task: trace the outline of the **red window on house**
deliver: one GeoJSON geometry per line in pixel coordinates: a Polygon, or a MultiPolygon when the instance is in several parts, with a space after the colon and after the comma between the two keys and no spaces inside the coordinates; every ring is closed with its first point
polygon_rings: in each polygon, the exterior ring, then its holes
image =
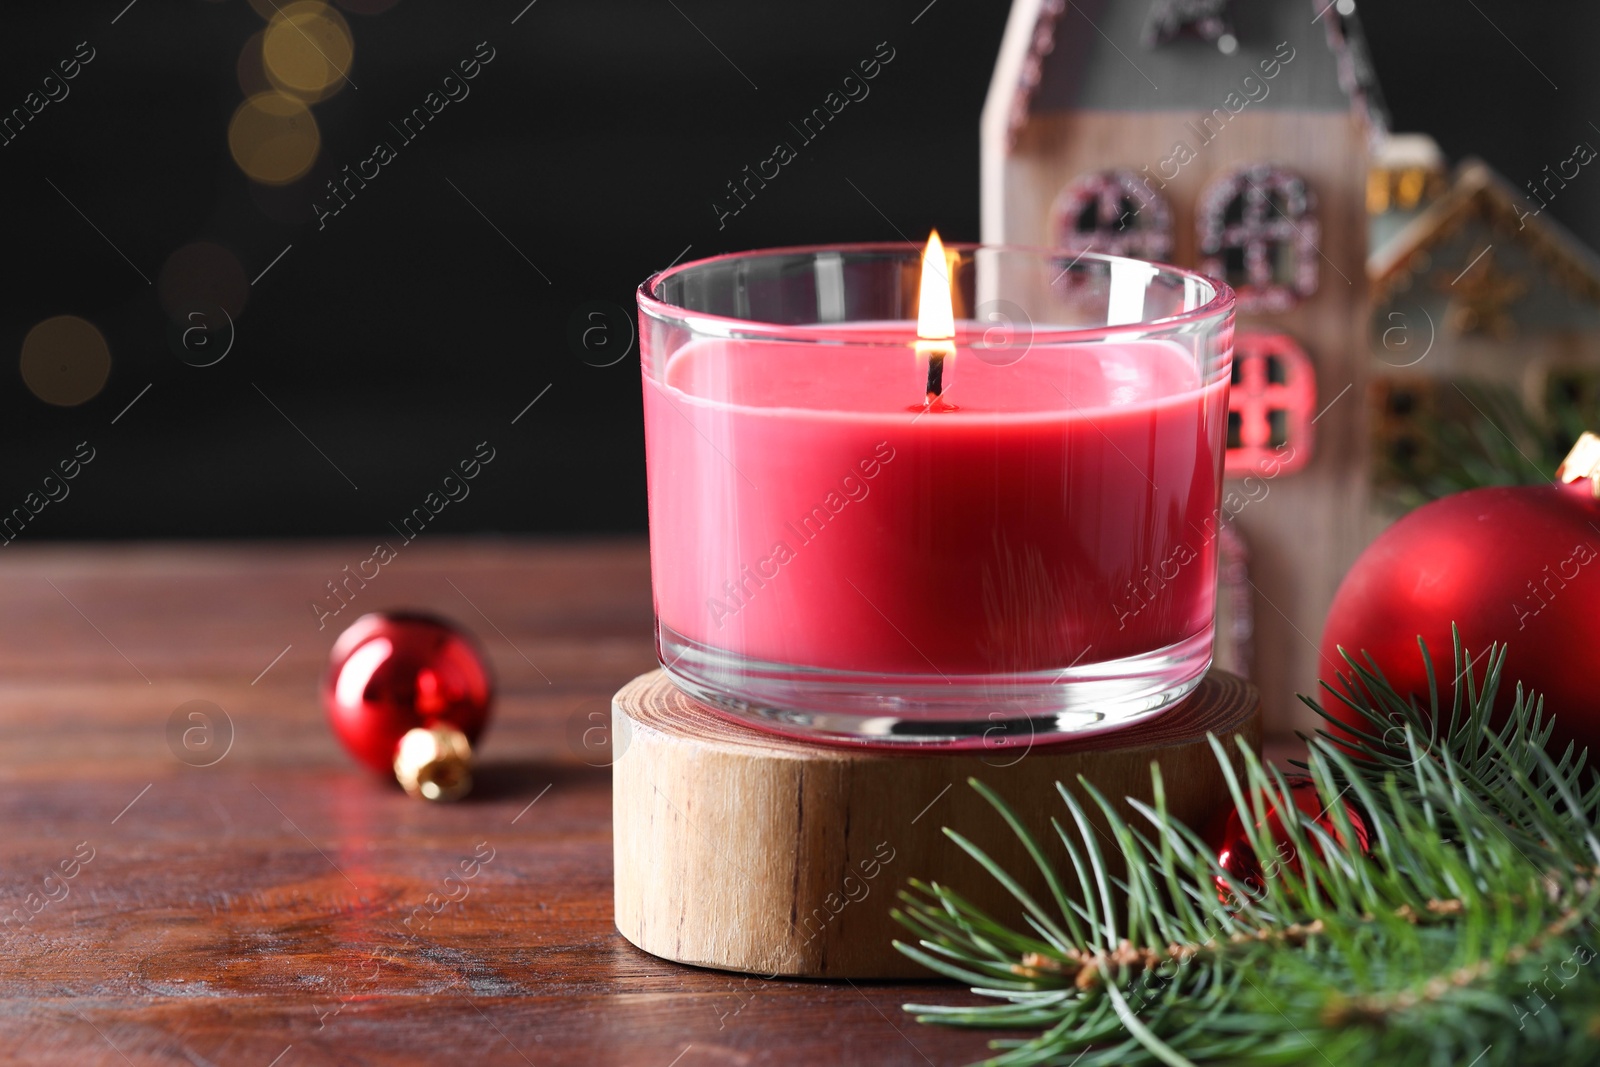
{"type": "Polygon", "coordinates": [[[1201,272],[1222,279],[1235,289],[1240,310],[1282,311],[1314,293],[1317,288],[1320,232],[1315,212],[1315,197],[1303,179],[1289,169],[1267,164],[1242,167],[1213,181],[1202,193],[1196,209],[1201,272]]]}
{"type": "Polygon", "coordinates": [[[1236,334],[1229,405],[1225,472],[1228,477],[1272,477],[1302,468],[1312,456],[1312,423],[1316,402],[1315,369],[1305,351],[1287,335],[1240,331],[1236,334]]]}
{"type": "Polygon", "coordinates": [[[1052,239],[1057,247],[1072,253],[1092,252],[1164,261],[1172,247],[1170,212],[1166,200],[1131,170],[1115,169],[1081,175],[1069,182],[1058,195],[1052,213],[1052,239]]]}

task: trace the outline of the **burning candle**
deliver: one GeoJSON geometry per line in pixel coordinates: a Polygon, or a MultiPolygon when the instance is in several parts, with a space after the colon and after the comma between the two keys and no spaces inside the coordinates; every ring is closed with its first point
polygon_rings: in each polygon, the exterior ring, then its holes
{"type": "Polygon", "coordinates": [[[954,357],[954,317],[947,256],[938,234],[933,231],[922,255],[919,288],[916,350],[928,358],[926,402],[929,407],[945,406],[942,400],[945,359],[954,357]]]}
{"type": "Polygon", "coordinates": [[[924,250],[875,246],[749,253],[682,265],[652,278],[639,291],[653,583],[661,663],[677,684],[721,709],[772,729],[833,740],[973,746],[1020,734],[1041,739],[1118,726],[1170,706],[1196,684],[1210,662],[1215,604],[1215,537],[1231,358],[1232,292],[1197,275],[1116,257],[1065,258],[1039,250],[942,247],[935,234],[924,250]]]}

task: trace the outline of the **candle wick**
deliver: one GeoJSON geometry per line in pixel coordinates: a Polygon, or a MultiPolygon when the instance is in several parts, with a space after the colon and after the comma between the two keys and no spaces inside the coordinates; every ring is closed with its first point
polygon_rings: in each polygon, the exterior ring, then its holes
{"type": "Polygon", "coordinates": [[[928,356],[925,395],[925,408],[930,409],[945,410],[950,408],[941,400],[945,389],[946,366],[955,354],[953,339],[919,339],[916,345],[917,352],[928,356]]]}
{"type": "Polygon", "coordinates": [[[941,397],[943,390],[943,376],[945,357],[942,352],[935,351],[930,354],[927,373],[926,388],[927,401],[930,406],[941,397]]]}

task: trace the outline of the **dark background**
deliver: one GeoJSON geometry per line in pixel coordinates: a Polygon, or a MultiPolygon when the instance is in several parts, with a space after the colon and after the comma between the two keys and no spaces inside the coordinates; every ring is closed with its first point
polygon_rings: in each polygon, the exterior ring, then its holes
{"type": "MultiPolygon", "coordinates": [[[[5,296],[0,308],[0,513],[10,510],[85,439],[96,459],[24,529],[22,538],[381,534],[486,439],[497,458],[430,530],[564,532],[643,530],[645,505],[637,352],[606,368],[569,337],[592,309],[630,309],[638,281],[671,261],[760,246],[920,237],[935,225],[954,240],[977,238],[978,118],[1006,15],[1005,3],[966,0],[760,4],[730,0],[539,0],[512,24],[527,1],[400,3],[375,16],[346,11],[355,42],[350,87],[314,108],[323,141],[318,168],[297,187],[263,196],[230,160],[225,130],[242,97],[235,64],[264,19],[243,0],[100,0],[7,6],[0,44],[0,111],[9,111],[84,40],[97,57],[0,155],[5,296]],[[153,283],[173,250],[200,239],[229,248],[250,279],[292,245],[251,290],[227,357],[212,367],[189,366],[153,283]],[[52,407],[31,395],[16,368],[23,337],[36,322],[60,313],[86,317],[106,335],[114,365],[104,390],[78,408],[52,407]],[[464,101],[452,104],[321,231],[308,205],[332,171],[355,162],[482,40],[496,50],[464,101]],[[712,203],[746,163],[753,165],[882,41],[895,48],[894,62],[749,207],[719,230],[712,203]]],[[[1360,8],[1396,129],[1431,132],[1452,160],[1476,153],[1520,186],[1596,131],[1600,8],[1550,0],[1410,0],[1360,8]]],[[[1586,187],[1567,190],[1548,212],[1600,245],[1600,201],[1586,187]]],[[[622,311],[611,312],[618,343],[627,340],[622,311]]]]}

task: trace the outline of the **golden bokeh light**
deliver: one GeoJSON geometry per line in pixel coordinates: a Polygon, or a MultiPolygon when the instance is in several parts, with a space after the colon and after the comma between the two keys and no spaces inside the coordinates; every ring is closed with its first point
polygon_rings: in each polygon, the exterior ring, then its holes
{"type": "Polygon", "coordinates": [[[246,43],[236,64],[236,74],[241,90],[246,97],[262,92],[270,91],[274,88],[265,71],[262,53],[265,30],[261,30],[252,35],[246,43]]]}
{"type": "Polygon", "coordinates": [[[313,165],[320,149],[320,135],[315,118],[303,102],[278,92],[257,93],[244,101],[235,112],[229,126],[228,137],[230,151],[237,165],[254,181],[272,185],[288,184],[305,175],[313,165]]]}
{"type": "Polygon", "coordinates": [[[318,0],[300,0],[283,6],[272,18],[264,33],[262,44],[262,59],[266,75],[281,92],[309,102],[316,102],[336,94],[347,82],[353,51],[353,41],[347,24],[341,14],[318,0]]]}
{"type": "Polygon", "coordinates": [[[68,407],[82,404],[97,395],[106,383],[111,365],[111,357],[105,338],[94,325],[77,316],[61,315],[41,321],[28,332],[22,344],[20,363],[21,375],[28,389],[39,399],[51,404],[68,407]]]}

